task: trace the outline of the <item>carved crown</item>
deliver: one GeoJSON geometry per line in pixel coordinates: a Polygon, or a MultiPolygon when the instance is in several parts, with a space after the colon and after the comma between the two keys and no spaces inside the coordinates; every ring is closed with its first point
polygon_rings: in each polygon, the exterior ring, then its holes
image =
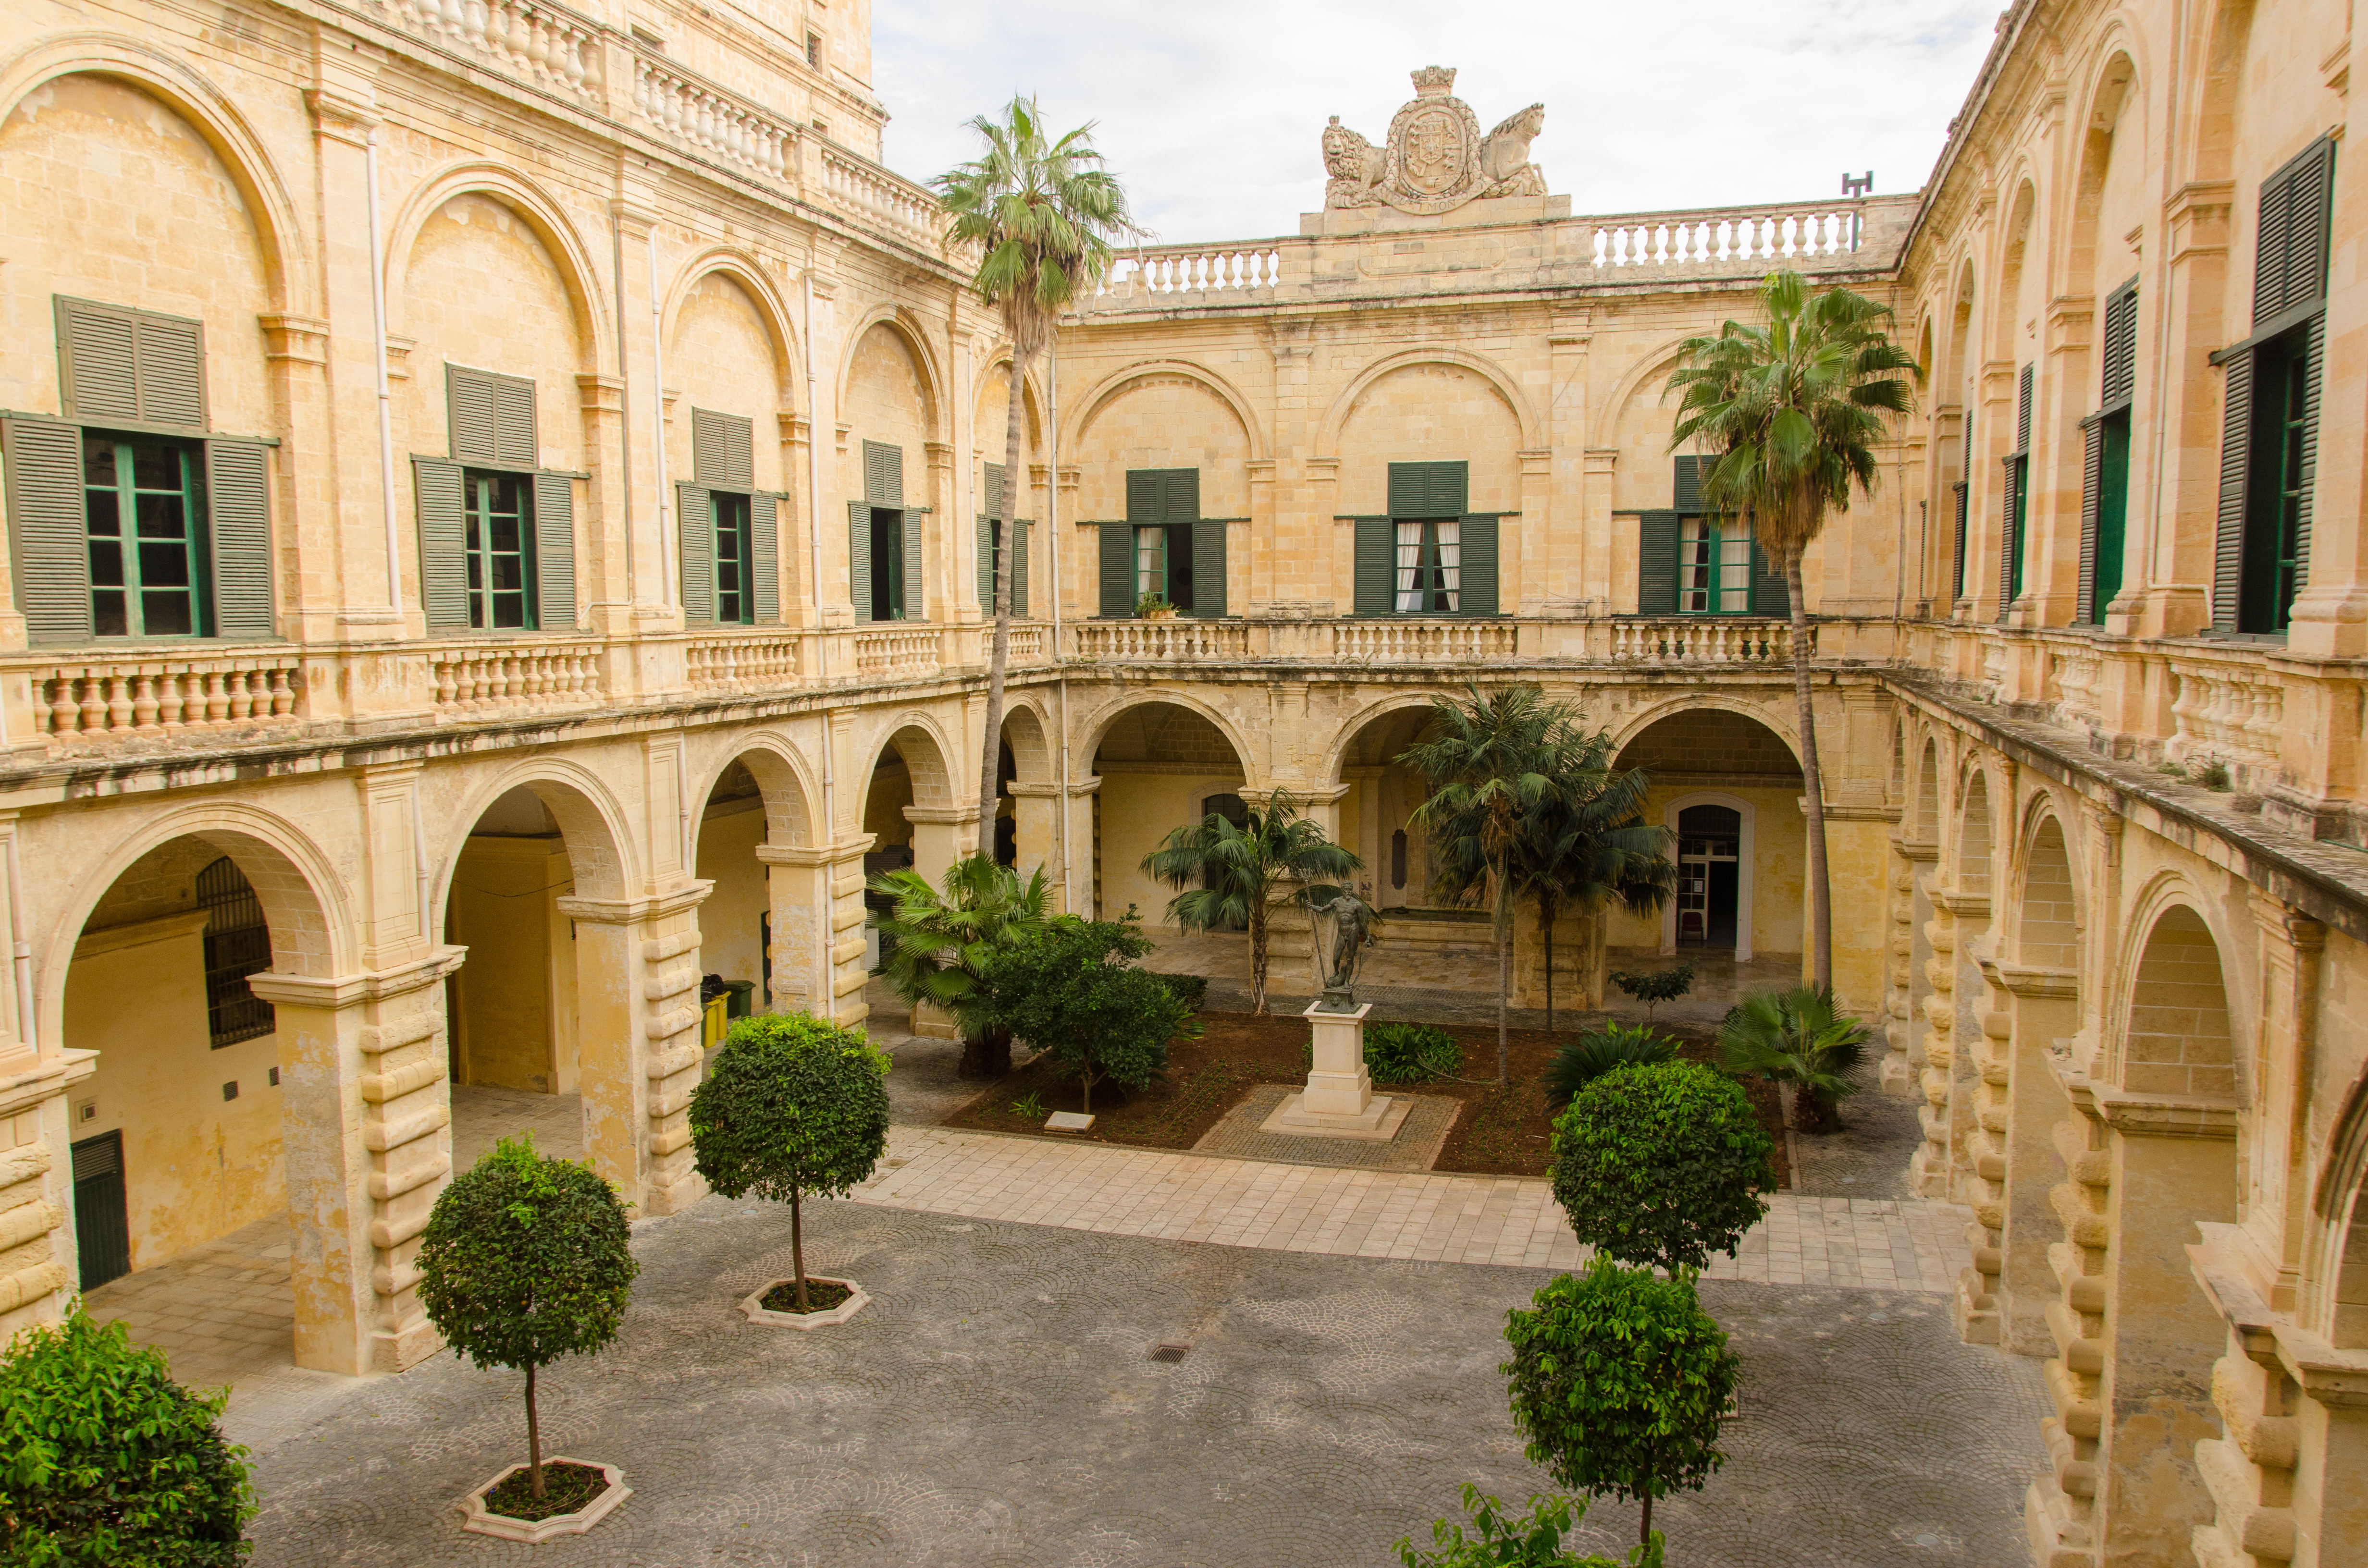
{"type": "Polygon", "coordinates": [[[1457,73],[1455,68],[1428,66],[1410,73],[1412,83],[1419,95],[1429,96],[1452,91],[1457,73]]]}

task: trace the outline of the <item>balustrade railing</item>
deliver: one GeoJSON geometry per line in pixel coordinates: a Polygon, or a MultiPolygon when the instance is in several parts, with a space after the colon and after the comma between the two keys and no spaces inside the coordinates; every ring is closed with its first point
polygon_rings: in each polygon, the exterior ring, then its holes
{"type": "Polygon", "coordinates": [[[601,650],[599,643],[507,644],[468,642],[432,648],[427,653],[438,718],[477,717],[507,712],[531,712],[591,705],[602,699],[601,650]]]}
{"type": "Polygon", "coordinates": [[[795,631],[772,631],[695,636],[685,650],[687,676],[689,686],[696,691],[746,692],[797,686],[807,672],[806,635],[795,631]]]}
{"type": "Polygon", "coordinates": [[[1423,664],[1513,658],[1518,645],[1518,626],[1506,622],[1385,619],[1334,622],[1332,629],[1332,654],[1337,660],[1380,665],[1423,664]]]}
{"type": "Polygon", "coordinates": [[[1859,212],[1851,208],[1735,209],[1683,213],[1634,215],[1593,220],[1592,264],[1599,268],[1692,267],[1727,263],[1770,264],[1829,257],[1857,251],[1863,233],[1859,212]]]}
{"type": "MultiPolygon", "coordinates": [[[[1793,655],[1790,622],[1706,616],[1643,619],[1620,619],[1610,622],[1610,658],[1613,663],[1695,665],[1714,665],[1789,666],[1793,655]]],[[[1816,647],[1816,629],[1810,629],[1812,654],[1816,647]]]]}
{"type": "Polygon", "coordinates": [[[825,188],[837,205],[860,216],[866,216],[932,245],[939,242],[944,214],[935,197],[925,187],[834,144],[825,142],[820,148],[825,188]]]}
{"type": "Polygon", "coordinates": [[[2183,650],[2171,653],[2169,662],[2174,685],[2173,711],[2176,731],[2164,748],[2168,756],[2183,764],[2224,763],[2272,779],[2278,774],[2284,712],[2284,676],[2263,663],[2183,650]]]}
{"type": "Polygon", "coordinates": [[[399,29],[472,56],[507,74],[590,102],[598,100],[601,88],[601,51],[597,22],[543,0],[374,0],[378,7],[399,29]]]}
{"type": "Polygon", "coordinates": [[[934,630],[884,629],[857,631],[853,635],[856,674],[862,678],[898,675],[933,675],[939,669],[939,633],[934,630]]]}
{"type": "Polygon", "coordinates": [[[1249,627],[1239,621],[1176,619],[1168,620],[1099,620],[1073,623],[1069,630],[1072,657],[1089,662],[1134,662],[1172,663],[1247,657],[1249,653],[1249,627]]]}
{"type": "Polygon", "coordinates": [[[27,667],[35,730],[56,745],[69,746],[84,738],[116,740],[137,736],[194,738],[210,732],[228,733],[301,725],[303,690],[300,663],[291,652],[258,655],[62,662],[27,667]]]}
{"type": "Polygon", "coordinates": [[[1281,241],[1265,241],[1215,245],[1143,248],[1125,253],[1114,264],[1097,292],[1121,297],[1194,292],[1245,297],[1252,290],[1271,290],[1280,279],[1281,265],[1281,241]]]}
{"type": "Polygon", "coordinates": [[[696,77],[666,61],[645,53],[635,56],[634,105],[638,114],[663,135],[715,157],[755,176],[780,183],[793,166],[795,132],[784,119],[696,77]]]}

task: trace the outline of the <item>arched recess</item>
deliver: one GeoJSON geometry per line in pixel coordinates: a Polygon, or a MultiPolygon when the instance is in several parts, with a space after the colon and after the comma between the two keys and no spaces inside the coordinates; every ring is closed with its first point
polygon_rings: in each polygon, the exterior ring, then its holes
{"type": "Polygon", "coordinates": [[[2100,247],[2109,234],[2118,243],[2120,235],[2100,226],[2108,176],[2116,161],[2143,160],[2145,150],[2143,102],[2127,29],[2116,24],[2090,82],[2085,111],[2078,121],[2083,131],[2066,244],[2064,248],[2064,291],[2078,298],[2092,295],[2102,286],[2119,282],[2122,273],[2118,267],[2099,276],[2100,247]],[[2127,107],[2138,110],[2131,123],[2139,130],[2135,147],[2123,146],[2120,131],[2127,107]]]}
{"type": "Polygon", "coordinates": [[[828,977],[827,922],[818,916],[829,905],[828,869],[815,853],[814,795],[805,766],[788,738],[774,731],[716,734],[715,759],[701,766],[691,799],[699,803],[693,855],[693,874],[710,886],[699,911],[701,971],[748,988],[732,1010],[782,1011],[812,1006],[828,977]]]}
{"type": "Polygon", "coordinates": [[[1675,697],[1628,715],[1611,729],[1616,749],[1623,752],[1649,729],[1665,720],[1690,712],[1720,712],[1736,715],[1769,732],[1782,743],[1795,770],[1799,768],[1800,749],[1789,702],[1781,710],[1712,691],[1675,697]]]}
{"type": "Polygon", "coordinates": [[[2368,1348],[2368,1078],[2365,1074],[2351,1087],[2313,1191],[2314,1233],[2305,1266],[2305,1306],[2307,1324],[2340,1349],[2368,1348]]]}
{"type": "Polygon", "coordinates": [[[1954,389],[1961,404],[1968,401],[1967,381],[1970,376],[1971,324],[1976,299],[1976,278],[1974,259],[1969,256],[1962,258],[1957,269],[1956,288],[1950,307],[1950,320],[1946,338],[1946,358],[1938,384],[1954,389]]]}
{"type": "Polygon", "coordinates": [[[691,799],[708,799],[734,763],[744,767],[757,784],[767,822],[768,841],[780,846],[814,846],[818,796],[810,767],[792,742],[777,731],[730,733],[713,752],[712,760],[694,777],[691,799]]]}
{"type": "Polygon", "coordinates": [[[1928,846],[1937,844],[1941,805],[1941,781],[1938,740],[1928,736],[1925,741],[1915,780],[1915,796],[1912,823],[1915,842],[1928,846]]]}
{"type": "Polygon", "coordinates": [[[2185,178],[2196,182],[2229,179],[2234,166],[2256,0],[2222,0],[2211,16],[2201,72],[2202,87],[2195,114],[2192,117],[2189,145],[2180,150],[2190,171],[2185,178]]]}
{"type": "Polygon", "coordinates": [[[1418,692],[1400,692],[1368,704],[1342,725],[1328,749],[1321,777],[1340,786],[1337,839],[1362,858],[1372,902],[1383,909],[1439,907],[1429,835],[1412,816],[1432,790],[1427,778],[1399,760],[1408,747],[1434,733],[1434,696],[1418,692]]]}
{"type": "Polygon", "coordinates": [[[1604,402],[1597,415],[1590,448],[1606,450],[1617,444],[1618,425],[1624,410],[1652,378],[1666,375],[1674,369],[1686,334],[1667,338],[1640,357],[1615,382],[1611,394],[1604,402]]]}
{"type": "Polygon", "coordinates": [[[1976,765],[1966,769],[1959,816],[1954,874],[1955,891],[1965,895],[1988,896],[1993,885],[1993,844],[1995,833],[1987,769],[1976,765]]]}
{"type": "Polygon", "coordinates": [[[997,818],[985,837],[997,863],[1013,867],[1024,876],[1040,866],[1052,877],[1060,863],[1058,784],[1050,736],[1053,727],[1040,692],[1018,692],[1004,714],[997,762],[997,818]]]}
{"type": "Polygon", "coordinates": [[[430,908],[440,913],[447,907],[454,871],[470,834],[496,801],[515,790],[529,790],[550,815],[567,850],[576,897],[607,900],[626,899],[643,886],[643,874],[635,859],[626,815],[605,781],[585,767],[561,757],[524,761],[476,787],[444,821],[461,824],[460,834],[438,858],[430,908]]]}
{"type": "Polygon", "coordinates": [[[469,161],[447,166],[427,178],[401,203],[389,228],[384,259],[390,332],[401,335],[408,272],[421,230],[449,202],[461,196],[482,195],[509,209],[534,233],[552,257],[573,313],[582,358],[581,370],[595,370],[614,361],[613,339],[591,255],[559,203],[509,165],[491,161],[469,161]]]}
{"type": "MultiPolygon", "coordinates": [[[[916,365],[922,392],[921,425],[925,440],[945,440],[945,412],[949,405],[946,371],[928,332],[915,312],[901,305],[883,303],[871,308],[845,334],[837,380],[837,407],[848,408],[850,384],[863,340],[873,326],[885,325],[902,340],[916,365]]],[[[907,474],[908,487],[914,476],[907,474]]]]}
{"type": "Polygon", "coordinates": [[[1537,450],[1547,445],[1543,424],[1528,397],[1506,371],[1487,358],[1457,348],[1434,347],[1406,349],[1384,357],[1358,373],[1335,399],[1318,429],[1314,454],[1319,458],[1338,455],[1341,435],[1349,415],[1367,390],[1395,371],[1427,364],[1448,365],[1470,370],[1487,381],[1513,415],[1518,425],[1521,449],[1537,450]]]}
{"type": "MultiPolygon", "coordinates": [[[[1177,377],[1200,384],[1230,408],[1239,424],[1252,461],[1261,460],[1268,455],[1264,433],[1247,399],[1228,381],[1202,366],[1182,359],[1158,359],[1135,362],[1108,376],[1081,398],[1061,441],[1064,452],[1082,450],[1084,439],[1096,418],[1111,402],[1137,384],[1157,377],[1177,377]]],[[[997,350],[1008,359],[1008,348],[997,350]]]]}
{"type": "Polygon", "coordinates": [[[0,65],[0,120],[12,114],[27,95],[59,76],[85,73],[114,78],[152,96],[192,126],[222,161],[255,223],[275,310],[316,316],[323,309],[294,201],[266,146],[230,98],[178,56],[133,39],[95,30],[52,34],[29,45],[0,65]]]}
{"type": "Polygon", "coordinates": [[[1200,697],[1178,688],[1166,687],[1156,690],[1137,690],[1121,694],[1084,715],[1072,728],[1083,738],[1075,755],[1091,758],[1109,736],[1111,729],[1128,711],[1149,705],[1165,704],[1190,710],[1217,728],[1238,759],[1249,782],[1263,791],[1254,762],[1257,755],[1235,718],[1200,697]]]}
{"type": "Polygon", "coordinates": [[[2199,911],[2191,903],[2165,903],[2148,926],[2124,994],[2113,1078],[2123,1090],[2135,1094],[2234,1100],[2237,1096],[2238,1073],[2221,949],[2199,911]]]}
{"type": "Polygon", "coordinates": [[[1140,694],[1108,705],[1091,717],[1084,729],[1093,739],[1085,753],[1090,776],[1099,779],[1091,805],[1092,885],[1095,906],[1109,918],[1133,904],[1151,926],[1160,926],[1172,891],[1143,873],[1141,864],[1175,829],[1201,820],[1211,796],[1231,794],[1252,800],[1249,755],[1233,728],[1206,704],[1170,688],[1140,694]]]}
{"type": "Polygon", "coordinates": [[[1344,768],[1349,765],[1350,752],[1375,723],[1392,714],[1412,710],[1430,710],[1440,698],[1453,699],[1455,691],[1445,688],[1436,691],[1398,691],[1368,703],[1340,723],[1327,747],[1316,777],[1334,785],[1344,781],[1344,768]]]}
{"type": "Polygon", "coordinates": [[[872,835],[874,843],[864,862],[872,873],[911,866],[935,883],[955,861],[974,847],[974,808],[962,805],[969,791],[959,784],[962,755],[933,719],[910,710],[889,720],[871,751],[871,767],[861,775],[860,831],[872,835]]]}
{"type": "Polygon", "coordinates": [[[2010,906],[2015,960],[2024,968],[2054,971],[2078,979],[2081,901],[2061,817],[2051,804],[2044,803],[2035,808],[2025,835],[2015,894],[2010,906]]]}
{"type": "Polygon", "coordinates": [[[1671,845],[1681,884],[1669,905],[1656,915],[1639,916],[1616,908],[1608,915],[1608,946],[1668,953],[1691,941],[1708,945],[1732,928],[1737,962],[1760,954],[1803,951],[1807,862],[1806,829],[1798,802],[1804,783],[1797,754],[1770,715],[1738,700],[1705,696],[1675,699],[1637,717],[1619,733],[1615,768],[1643,770],[1649,781],[1643,811],[1646,821],[1676,831],[1688,810],[1718,814],[1687,824],[1694,842],[1671,845]]]}
{"type": "Polygon", "coordinates": [[[756,257],[729,246],[715,244],[689,258],[678,268],[666,295],[663,317],[669,357],[674,354],[680,315],[693,290],[710,276],[728,278],[749,295],[773,350],[779,382],[771,391],[771,401],[783,410],[797,407],[796,391],[803,372],[803,352],[789,309],[773,278],[756,257]]]}
{"type": "Polygon", "coordinates": [[[1040,696],[1034,693],[1016,694],[1004,717],[1004,745],[1010,751],[1015,779],[1033,783],[1050,783],[1055,778],[1054,757],[1050,739],[1052,724],[1040,696]]]}
{"type": "Polygon", "coordinates": [[[1992,330],[1989,337],[1992,358],[2012,363],[2023,363],[2021,303],[2031,268],[2032,245],[2038,240],[2039,210],[2036,185],[2028,176],[2019,178],[2002,231],[1998,272],[2000,285],[1993,299],[1992,330]]]}

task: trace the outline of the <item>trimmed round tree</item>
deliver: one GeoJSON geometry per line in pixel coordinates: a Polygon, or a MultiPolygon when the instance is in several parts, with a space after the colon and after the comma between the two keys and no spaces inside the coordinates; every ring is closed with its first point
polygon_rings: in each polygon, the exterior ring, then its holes
{"type": "Polygon", "coordinates": [[[1734,1392],[1740,1364],[1717,1324],[1700,1306],[1691,1268],[1668,1278],[1599,1256],[1581,1274],[1561,1276],[1536,1293],[1531,1309],[1512,1309],[1506,1334],[1513,1357],[1503,1365],[1516,1426],[1528,1440],[1527,1455],[1563,1484],[1588,1493],[1643,1501],[1640,1541],[1651,1546],[1653,1500],[1679,1490],[1700,1490],[1726,1457],[1716,1448],[1721,1416],[1734,1392]]]}
{"type": "Polygon", "coordinates": [[[1576,1094],[1554,1125],[1554,1191],[1581,1242],[1619,1261],[1667,1268],[1701,1267],[1714,1250],[1734,1256],[1743,1234],[1767,1212],[1759,1193],[1774,1187],[1770,1142],[1741,1086],[1708,1066],[1679,1061],[1615,1068],[1592,1079],[1576,1094]]]}
{"type": "Polygon", "coordinates": [[[1152,947],[1131,915],[1116,922],[1088,922],[1073,915],[1062,915],[991,960],[985,976],[996,1023],[1043,1052],[1081,1081],[1081,1106],[1088,1113],[1094,1085],[1107,1080],[1132,1093],[1146,1087],[1167,1066],[1171,1040],[1201,1032],[1191,1009],[1164,978],[1131,966],[1152,947]]]}
{"type": "Polygon", "coordinates": [[[62,1322],[24,1330],[0,1359],[0,1561],[74,1568],[114,1568],[126,1564],[171,1564],[175,1568],[224,1568],[245,1562],[251,1549],[243,1529],[256,1511],[243,1449],[227,1444],[217,1423],[228,1392],[202,1395],[174,1381],[161,1352],[131,1344],[122,1324],[97,1324],[78,1308],[62,1322]]]}
{"type": "Polygon", "coordinates": [[[616,1192],[586,1165],[540,1155],[529,1134],[502,1141],[438,1197],[418,1255],[421,1304],[454,1352],[479,1366],[522,1369],[529,1458],[529,1493],[538,1501],[545,1494],[536,1398],[538,1369],[563,1356],[593,1353],[614,1339],[639,1267],[629,1251],[629,1221],[616,1192]]]}
{"type": "Polygon", "coordinates": [[[869,1177],[886,1148],[890,1107],[884,1081],[891,1062],[860,1034],[801,1013],[748,1017],[734,1022],[706,1078],[693,1092],[689,1116],[697,1169],[713,1190],[734,1199],[749,1192],[791,1205],[794,1283],[798,1312],[811,1311],[803,1252],[801,1199],[811,1193],[837,1198],[869,1177]]]}

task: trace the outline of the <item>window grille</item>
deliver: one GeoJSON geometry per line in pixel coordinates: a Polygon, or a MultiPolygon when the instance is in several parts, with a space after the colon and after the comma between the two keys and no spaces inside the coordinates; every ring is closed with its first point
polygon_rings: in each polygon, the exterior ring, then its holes
{"type": "Polygon", "coordinates": [[[206,993],[211,1045],[218,1049],[270,1033],[275,1028],[273,1006],[251,994],[245,977],[270,969],[272,958],[268,929],[257,894],[232,860],[222,857],[200,870],[195,886],[199,906],[208,918],[203,942],[206,993]]]}

